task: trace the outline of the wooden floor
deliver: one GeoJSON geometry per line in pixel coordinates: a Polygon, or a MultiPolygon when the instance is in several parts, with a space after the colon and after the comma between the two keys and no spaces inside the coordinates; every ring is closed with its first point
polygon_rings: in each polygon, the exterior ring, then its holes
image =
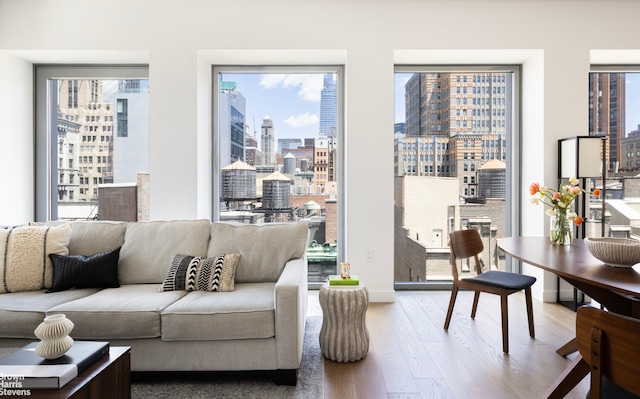
{"type": "MultiPolygon", "coordinates": [[[[442,329],[450,296],[449,291],[397,291],[395,303],[370,303],[367,313],[367,325],[370,337],[370,347],[366,358],[354,363],[338,363],[324,359],[324,398],[348,399],[353,398],[369,399],[386,398],[394,399],[461,398],[540,398],[546,389],[567,366],[575,356],[562,357],[554,352],[574,336],[575,313],[560,305],[534,301],[535,339],[529,338],[524,298],[522,294],[514,294],[509,297],[510,354],[506,355],[502,352],[499,296],[482,293],[475,321],[469,318],[473,296],[472,292],[460,292],[448,332],[442,329]]],[[[590,381],[586,377],[566,398],[584,398],[590,381]]],[[[318,312],[317,291],[311,291],[310,308],[318,312]]]]}

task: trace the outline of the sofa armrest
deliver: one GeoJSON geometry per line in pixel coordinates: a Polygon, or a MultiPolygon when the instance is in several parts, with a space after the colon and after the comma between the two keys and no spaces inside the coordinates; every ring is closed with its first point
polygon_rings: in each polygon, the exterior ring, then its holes
{"type": "Polygon", "coordinates": [[[275,333],[278,369],[299,369],[302,355],[307,310],[308,294],[308,267],[306,255],[301,258],[294,259],[287,262],[282,273],[275,286],[274,300],[275,308],[275,333]]]}

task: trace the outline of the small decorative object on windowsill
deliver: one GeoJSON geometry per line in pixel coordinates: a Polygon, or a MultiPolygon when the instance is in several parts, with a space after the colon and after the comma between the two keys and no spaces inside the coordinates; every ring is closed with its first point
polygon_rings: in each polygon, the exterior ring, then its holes
{"type": "Polygon", "coordinates": [[[340,265],[340,275],[342,279],[349,279],[351,275],[350,270],[350,263],[346,262],[341,262],[340,265]]]}
{"type": "Polygon", "coordinates": [[[72,346],[75,341],[68,335],[74,327],[74,323],[63,314],[56,314],[45,317],[43,322],[35,329],[34,334],[42,341],[37,344],[35,351],[36,354],[46,359],[55,359],[64,355],[72,346]]]}
{"type": "MultiPolygon", "coordinates": [[[[567,184],[561,184],[558,191],[547,187],[542,186],[538,183],[532,183],[529,188],[533,203],[536,204],[542,203],[550,208],[545,213],[551,217],[550,234],[550,241],[555,245],[570,245],[573,241],[573,227],[571,221],[577,225],[582,224],[585,219],[572,211],[573,203],[576,197],[586,191],[577,186],[579,181],[575,178],[571,178],[567,184]]],[[[600,196],[600,190],[596,189],[590,194],[600,196]]]]}

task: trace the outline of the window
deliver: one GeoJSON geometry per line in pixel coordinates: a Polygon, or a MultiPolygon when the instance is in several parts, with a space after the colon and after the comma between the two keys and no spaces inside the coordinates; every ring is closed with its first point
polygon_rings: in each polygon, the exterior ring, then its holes
{"type": "MultiPolygon", "coordinates": [[[[310,225],[310,239],[308,250],[310,286],[319,286],[328,275],[337,273],[338,259],[342,259],[342,230],[340,200],[342,191],[341,150],[343,141],[342,114],[342,69],[337,67],[262,67],[258,69],[247,67],[214,67],[214,177],[214,213],[211,220],[233,221],[243,223],[266,223],[304,220],[310,225]]],[[[406,143],[414,151],[406,158],[415,160],[416,148],[406,143]]]]}
{"type": "Polygon", "coordinates": [[[517,86],[519,69],[515,67],[466,67],[462,68],[402,66],[396,68],[396,124],[405,123],[405,131],[395,137],[395,195],[405,197],[395,199],[395,272],[396,289],[409,288],[446,287],[451,279],[448,248],[448,233],[463,228],[479,229],[486,247],[481,259],[486,269],[510,270],[510,266],[497,249],[497,239],[511,234],[511,198],[506,195],[512,174],[506,172],[518,167],[511,155],[511,144],[518,134],[517,127],[518,113],[517,86]],[[403,164],[404,142],[434,144],[426,147],[424,160],[416,161],[415,173],[403,164]],[[441,131],[431,130],[421,122],[420,115],[433,108],[438,109],[443,120],[441,131]],[[422,91],[421,101],[407,102],[415,90],[422,91]],[[435,230],[442,230],[443,241],[429,239],[435,230]],[[439,97],[432,95],[433,87],[441,87],[445,95],[439,97]],[[459,92],[456,83],[461,81],[468,82],[459,92]],[[506,123],[493,123],[498,117],[506,123]]]}
{"type": "MultiPolygon", "coordinates": [[[[579,209],[585,208],[584,215],[587,220],[583,227],[585,237],[600,237],[602,233],[602,224],[604,219],[604,236],[629,237],[632,233],[632,222],[626,209],[634,206],[627,198],[636,197],[631,188],[636,184],[637,176],[640,171],[640,161],[636,160],[640,153],[633,148],[640,148],[640,93],[637,88],[637,83],[640,78],[640,66],[628,66],[592,66],[588,79],[589,101],[589,135],[607,136],[608,141],[606,154],[608,159],[607,167],[606,198],[620,200],[606,202],[606,210],[603,218],[602,202],[600,198],[589,198],[584,205],[578,204],[579,209]],[[612,219],[610,215],[621,215],[612,219]]],[[[585,189],[602,188],[602,180],[598,175],[585,179],[581,184],[585,189]]]]}
{"type": "MultiPolygon", "coordinates": [[[[125,98],[117,98],[117,137],[128,137],[128,100],[125,98]]],[[[104,141],[105,136],[101,136],[101,141],[104,141]]],[[[103,126],[103,132],[105,127],[103,126]]]]}
{"type": "MultiPolygon", "coordinates": [[[[147,67],[84,67],[40,65],[36,67],[36,220],[118,219],[122,206],[108,206],[104,202],[101,210],[99,198],[101,189],[118,189],[104,187],[104,183],[134,183],[141,189],[147,190],[149,163],[148,93],[149,87],[147,67]],[[113,111],[117,111],[117,125],[114,129],[113,111]],[[47,152],[47,148],[53,148],[56,152],[47,152]],[[59,145],[51,147],[54,142],[59,145]]],[[[148,202],[126,204],[137,209],[139,215],[148,215],[148,202]]]]}

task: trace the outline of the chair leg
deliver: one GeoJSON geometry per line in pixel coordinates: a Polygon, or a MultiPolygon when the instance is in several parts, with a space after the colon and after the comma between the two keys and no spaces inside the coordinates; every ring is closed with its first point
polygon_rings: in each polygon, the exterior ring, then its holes
{"type": "Polygon", "coordinates": [[[452,315],[455,303],[458,291],[458,287],[454,284],[452,288],[450,301],[448,309],[444,326],[444,328],[446,331],[449,327],[450,322],[452,315]]]}
{"type": "Polygon", "coordinates": [[[531,287],[527,287],[529,288],[525,288],[525,296],[527,309],[529,329],[530,337],[535,338],[534,320],[533,315],[533,309],[532,300],[531,287]]]}
{"type": "Polygon", "coordinates": [[[502,324],[503,346],[503,352],[508,354],[509,350],[509,346],[508,323],[508,295],[505,293],[501,293],[501,302],[502,324]]]}
{"type": "Polygon", "coordinates": [[[474,299],[472,307],[471,318],[474,319],[475,319],[477,309],[479,301],[480,291],[475,291],[474,295],[474,299]]]}

